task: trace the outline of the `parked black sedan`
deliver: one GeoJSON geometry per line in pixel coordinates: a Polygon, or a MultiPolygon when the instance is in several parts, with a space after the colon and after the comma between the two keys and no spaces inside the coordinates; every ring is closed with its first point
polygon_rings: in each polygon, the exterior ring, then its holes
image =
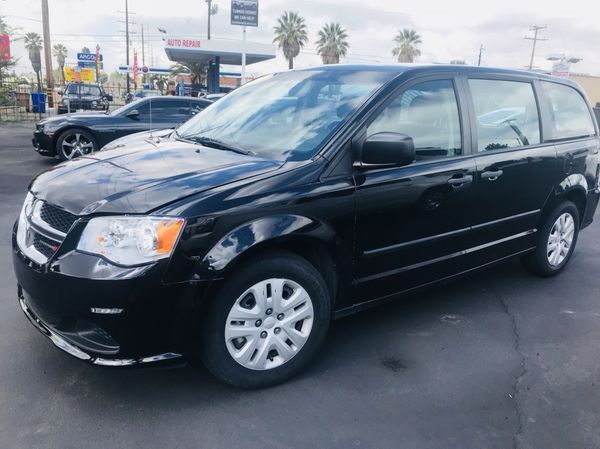
{"type": "Polygon", "coordinates": [[[48,118],[37,123],[32,142],[35,149],[40,155],[58,157],[62,160],[69,160],[82,155],[91,153],[98,150],[108,143],[120,137],[134,133],[154,129],[165,129],[174,128],[187,120],[199,111],[205,108],[213,102],[207,100],[188,97],[164,97],[145,98],[124,106],[112,112],[89,112],[64,115],[48,118]]]}

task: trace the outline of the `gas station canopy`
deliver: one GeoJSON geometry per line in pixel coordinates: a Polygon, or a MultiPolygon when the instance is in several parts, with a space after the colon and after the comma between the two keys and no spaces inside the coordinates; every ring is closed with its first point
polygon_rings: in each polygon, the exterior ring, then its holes
{"type": "Polygon", "coordinates": [[[251,64],[276,58],[275,49],[274,45],[252,42],[245,42],[234,40],[205,40],[182,38],[168,38],[166,44],[165,51],[170,61],[197,63],[205,63],[214,62],[217,57],[220,64],[233,65],[242,65],[242,46],[245,45],[246,59],[246,64],[251,64]]]}

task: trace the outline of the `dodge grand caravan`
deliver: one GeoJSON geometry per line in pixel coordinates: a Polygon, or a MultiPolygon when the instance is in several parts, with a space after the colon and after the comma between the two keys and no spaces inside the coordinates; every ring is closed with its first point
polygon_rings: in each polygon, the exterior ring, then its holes
{"type": "Polygon", "coordinates": [[[19,303],[29,320],[61,350],[95,365],[121,366],[166,363],[199,355],[212,373],[224,382],[243,387],[262,387],[288,379],[309,363],[323,342],[331,320],[518,255],[528,270],[543,277],[557,275],[573,255],[579,231],[592,222],[599,195],[600,141],[590,105],[576,83],[535,73],[453,66],[367,66],[339,65],[292,71],[260,78],[229,94],[171,133],[113,142],[107,149],[55,167],[37,177],[31,184],[12,237],[19,303]]]}

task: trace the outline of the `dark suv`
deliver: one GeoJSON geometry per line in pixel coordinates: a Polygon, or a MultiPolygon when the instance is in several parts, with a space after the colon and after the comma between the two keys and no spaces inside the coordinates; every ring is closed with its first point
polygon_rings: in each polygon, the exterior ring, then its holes
{"type": "Polygon", "coordinates": [[[76,83],[74,82],[67,85],[64,90],[57,110],[58,114],[62,114],[70,112],[75,112],[79,110],[87,110],[106,111],[109,107],[109,102],[113,100],[112,96],[105,93],[102,87],[96,84],[76,83]]]}
{"type": "Polygon", "coordinates": [[[580,88],[572,82],[535,73],[453,66],[374,66],[334,65],[277,74],[257,79],[226,96],[167,136],[116,141],[110,149],[55,167],[33,180],[12,238],[20,306],[32,322],[61,349],[91,364],[117,366],[163,363],[199,354],[210,371],[224,382],[245,387],[259,387],[284,381],[309,363],[324,340],[331,320],[519,255],[529,271],[545,277],[559,274],[573,254],[579,231],[591,223],[599,197],[600,141],[592,110],[580,88]]]}

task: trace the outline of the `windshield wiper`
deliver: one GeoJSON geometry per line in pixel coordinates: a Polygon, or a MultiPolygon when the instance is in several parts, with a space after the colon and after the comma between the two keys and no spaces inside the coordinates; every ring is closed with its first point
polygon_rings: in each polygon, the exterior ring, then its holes
{"type": "Polygon", "coordinates": [[[230,144],[223,142],[219,140],[207,137],[197,136],[185,136],[184,139],[190,140],[200,144],[208,147],[215,148],[228,151],[232,151],[240,154],[249,155],[255,156],[257,154],[249,150],[246,150],[230,144]]]}

